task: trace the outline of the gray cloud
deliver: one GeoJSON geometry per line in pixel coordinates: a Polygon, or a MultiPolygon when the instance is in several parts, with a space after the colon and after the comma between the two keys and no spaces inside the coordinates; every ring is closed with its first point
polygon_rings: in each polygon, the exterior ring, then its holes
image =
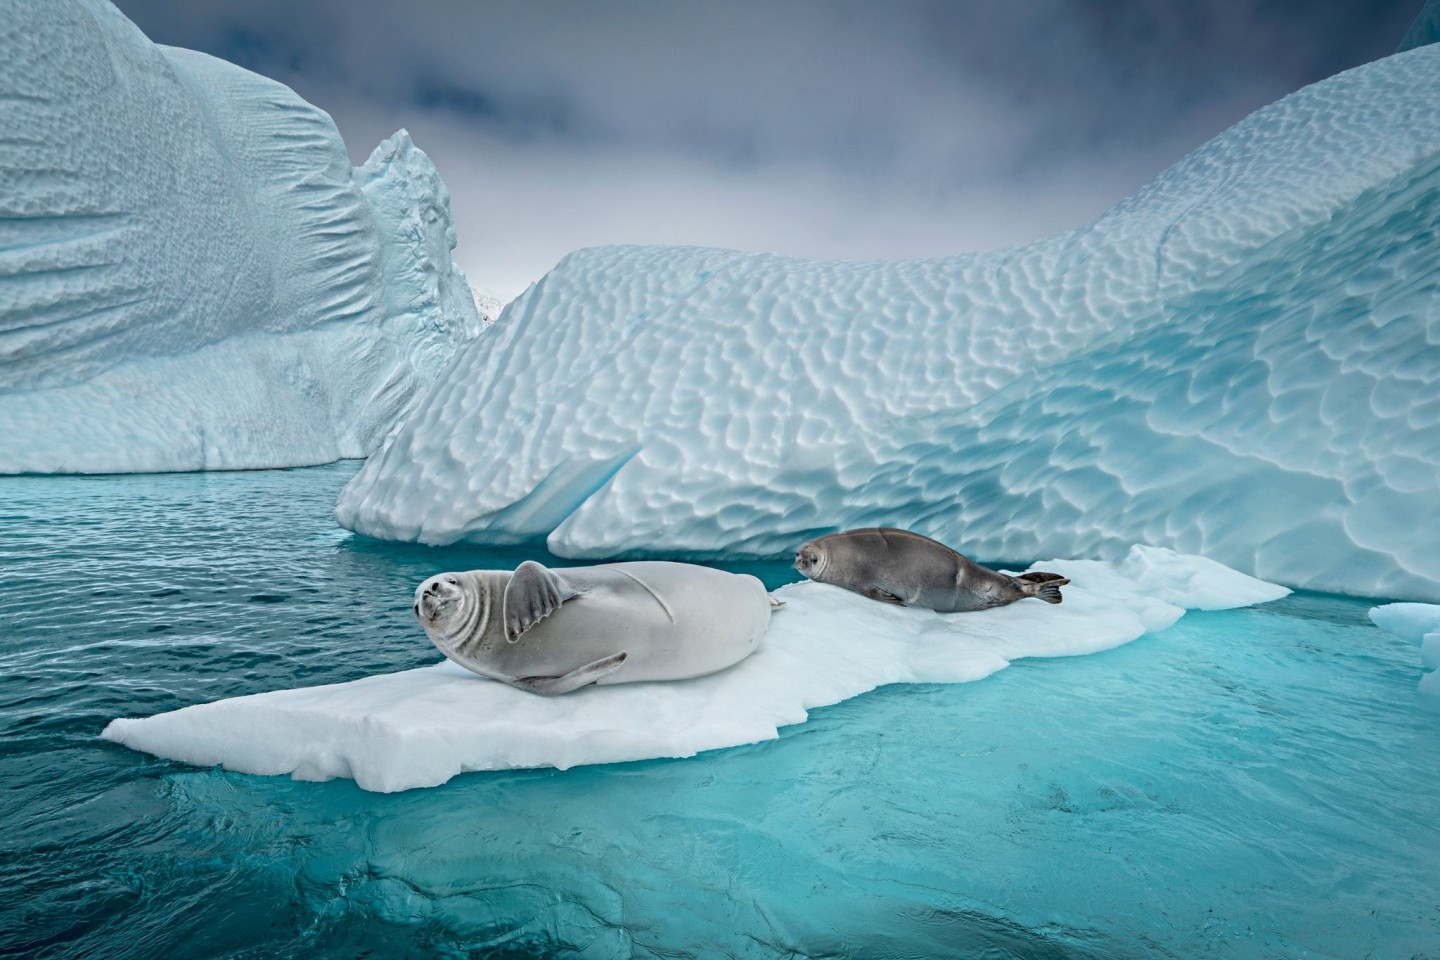
{"type": "Polygon", "coordinates": [[[455,196],[462,260],[474,280],[509,296],[576,245],[612,241],[713,243],[825,257],[891,257],[944,254],[1016,243],[1085,222],[1251,110],[1309,82],[1393,51],[1420,5],[1416,0],[1235,0],[1211,6],[1166,1],[1022,0],[991,2],[610,2],[412,0],[405,4],[324,0],[302,5],[274,0],[121,0],[118,6],[155,40],[207,51],[283,81],[333,114],[357,160],[394,127],[407,126],[435,160],[455,196]]]}

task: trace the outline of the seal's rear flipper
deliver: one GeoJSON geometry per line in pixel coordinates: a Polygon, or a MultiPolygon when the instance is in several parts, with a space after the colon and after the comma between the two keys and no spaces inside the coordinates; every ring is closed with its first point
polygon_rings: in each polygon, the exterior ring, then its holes
{"type": "Polygon", "coordinates": [[[579,592],[572,587],[557,573],[534,561],[525,561],[513,573],[504,593],[503,602],[503,619],[507,641],[513,643],[529,628],[555,611],[567,600],[579,596],[579,592]]]}
{"type": "Polygon", "coordinates": [[[553,696],[567,693],[593,683],[617,671],[624,664],[628,653],[622,652],[600,659],[559,677],[527,677],[510,681],[510,685],[529,692],[545,696],[553,696]]]}
{"type": "Polygon", "coordinates": [[[1036,571],[1018,575],[1015,579],[1036,583],[1040,583],[1058,581],[1064,582],[1056,585],[1068,584],[1070,582],[1068,578],[1056,573],[1036,571]]]}
{"type": "Polygon", "coordinates": [[[1033,596],[1052,604],[1061,604],[1062,598],[1059,588],[1070,583],[1070,579],[1058,574],[1038,571],[1019,575],[1016,579],[1027,596],[1033,596]]]}

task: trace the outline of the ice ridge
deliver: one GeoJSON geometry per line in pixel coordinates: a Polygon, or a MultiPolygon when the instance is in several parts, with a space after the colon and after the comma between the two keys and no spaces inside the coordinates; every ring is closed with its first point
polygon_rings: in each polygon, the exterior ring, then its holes
{"type": "Polygon", "coordinates": [[[577,251],[509,307],[491,332],[465,346],[413,414],[342,492],[335,513],[344,526],[375,537],[431,543],[538,541],[564,557],[774,557],[818,533],[873,524],[913,528],[979,557],[1119,556],[1136,541],[1207,556],[1270,581],[1354,595],[1440,600],[1440,539],[1415,533],[1440,524],[1440,53],[1433,45],[1392,56],[1305,88],[1257,112],[1187,157],[1087,228],[991,254],[912,262],[832,263],[686,247],[614,247],[577,251]],[[556,479],[592,475],[605,479],[598,488],[556,479]],[[542,495],[544,510],[516,509],[542,495]]]}
{"type": "Polygon", "coordinates": [[[0,472],[115,472],[292,466],[367,455],[463,340],[482,326],[467,284],[448,256],[455,240],[448,195],[429,161],[403,131],[380,146],[367,164],[354,171],[330,117],[279,84],[202,53],[155,45],[104,0],[58,0],[41,4],[8,4],[0,38],[0,284],[0,472]]]}

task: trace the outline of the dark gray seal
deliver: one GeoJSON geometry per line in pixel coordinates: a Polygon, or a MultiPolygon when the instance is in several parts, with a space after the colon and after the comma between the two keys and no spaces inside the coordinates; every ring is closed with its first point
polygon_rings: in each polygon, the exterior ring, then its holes
{"type": "Polygon", "coordinates": [[[824,536],[805,543],[796,553],[795,568],[811,580],[837,585],[885,603],[925,607],[944,613],[973,611],[1006,605],[1030,596],[1055,604],[1063,602],[1059,588],[1071,581],[1055,573],[1035,572],[1012,576],[978,565],[947,546],[922,535],[895,528],[863,528],[824,536]]]}

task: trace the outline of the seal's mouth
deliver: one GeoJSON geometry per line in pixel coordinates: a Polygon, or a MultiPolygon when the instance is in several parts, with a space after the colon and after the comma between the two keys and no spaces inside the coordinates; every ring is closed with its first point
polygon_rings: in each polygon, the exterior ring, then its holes
{"type": "Polygon", "coordinates": [[[451,574],[443,574],[431,578],[420,585],[416,590],[412,611],[417,620],[424,626],[433,626],[457,605],[463,593],[458,578],[451,574]]]}

